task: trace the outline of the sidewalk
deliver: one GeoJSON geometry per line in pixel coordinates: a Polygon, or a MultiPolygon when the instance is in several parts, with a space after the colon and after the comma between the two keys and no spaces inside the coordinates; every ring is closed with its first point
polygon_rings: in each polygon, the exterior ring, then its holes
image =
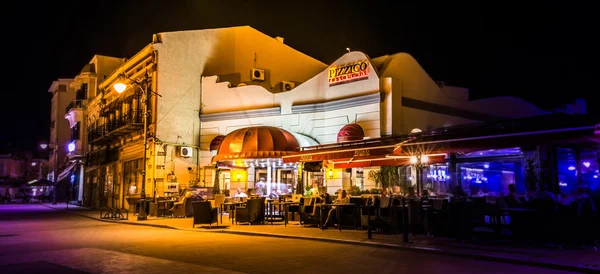
{"type": "MultiPolygon", "coordinates": [[[[438,253],[449,255],[496,261],[533,266],[583,272],[600,272],[600,251],[596,251],[592,248],[585,249],[579,248],[565,248],[561,251],[557,248],[521,248],[505,246],[491,245],[463,244],[456,240],[444,238],[436,238],[424,235],[410,236],[409,243],[404,243],[401,235],[389,235],[373,234],[372,239],[368,239],[366,230],[342,230],[341,232],[336,229],[321,230],[317,228],[300,226],[298,221],[292,221],[286,226],[281,223],[258,225],[232,225],[227,215],[223,215],[223,224],[213,225],[211,229],[207,226],[192,228],[192,218],[174,218],[150,217],[144,221],[137,221],[137,217],[132,214],[129,215],[129,220],[112,220],[100,219],[100,211],[69,205],[69,212],[101,221],[137,225],[141,225],[198,232],[221,233],[230,233],[248,235],[302,239],[364,245],[377,247],[400,248],[423,252],[438,253]]],[[[65,204],[54,205],[48,204],[42,204],[48,207],[67,212],[65,204]]]]}

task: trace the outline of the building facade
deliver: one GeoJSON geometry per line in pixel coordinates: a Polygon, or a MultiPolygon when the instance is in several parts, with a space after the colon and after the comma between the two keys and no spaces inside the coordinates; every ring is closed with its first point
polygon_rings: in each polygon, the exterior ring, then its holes
{"type": "MultiPolygon", "coordinates": [[[[330,193],[356,185],[366,189],[375,187],[375,182],[367,176],[372,170],[378,170],[380,166],[371,158],[365,167],[334,168],[332,164],[305,153],[306,158],[292,157],[293,150],[276,152],[277,157],[266,156],[257,157],[262,151],[260,147],[230,140],[230,134],[237,135],[241,129],[258,126],[279,128],[292,135],[300,147],[315,147],[333,145],[345,142],[340,136],[348,133],[348,126],[353,124],[359,136],[351,136],[355,141],[377,140],[392,136],[404,136],[415,131],[420,132],[443,127],[544,115],[549,113],[517,97],[503,97],[479,100],[469,100],[468,89],[441,85],[432,80],[410,55],[402,53],[372,59],[360,52],[349,52],[307,81],[298,85],[287,91],[277,93],[257,85],[238,86],[221,80],[219,76],[205,76],[202,82],[201,148],[200,163],[206,168],[223,163],[223,172],[218,180],[221,188],[256,188],[255,183],[265,181],[267,194],[273,189],[295,189],[297,185],[310,186],[317,185],[330,193]],[[318,163],[316,169],[309,164],[298,172],[298,163],[318,163]],[[225,147],[212,140],[228,140],[225,147]],[[236,98],[236,103],[231,105],[231,98],[236,98]]],[[[277,142],[266,136],[265,142],[277,142]]],[[[393,148],[395,144],[386,144],[385,148],[393,148]]],[[[350,149],[358,153],[361,149],[350,149]]],[[[254,142],[251,137],[247,142],[254,142]]]]}
{"type": "MultiPolygon", "coordinates": [[[[444,150],[439,147],[401,146],[420,140],[416,136],[464,125],[483,125],[500,121],[546,116],[553,114],[517,97],[501,97],[471,101],[467,89],[434,82],[411,55],[401,53],[372,58],[361,52],[348,52],[329,66],[284,44],[281,37],[270,37],[250,27],[243,27],[158,33],[146,47],[126,61],[116,58],[105,67],[102,80],[96,63],[95,76],[88,67],[68,87],[86,94],[86,98],[74,98],[65,116],[69,123],[70,167],[66,173],[78,183],[71,194],[90,207],[108,206],[130,208],[141,198],[173,195],[187,186],[216,187],[227,190],[240,189],[258,191],[262,194],[302,192],[309,189],[319,189],[330,193],[353,187],[363,190],[374,188],[379,184],[373,174],[388,166],[402,166],[401,176],[408,185],[418,185],[418,177],[423,187],[446,193],[451,183],[468,185],[464,180],[479,184],[494,176],[501,186],[493,186],[498,191],[511,182],[524,181],[525,159],[551,157],[543,147],[479,146],[479,150],[459,151],[444,150]],[[118,91],[114,84],[125,84],[124,90],[118,91]],[[491,166],[495,175],[483,175],[491,166]],[[458,157],[458,166],[449,162],[458,157]],[[85,159],[85,168],[76,168],[85,159]]],[[[585,104],[577,103],[558,111],[577,115],[585,112],[585,104]]]]}
{"type": "MultiPolygon", "coordinates": [[[[104,189],[111,189],[112,195],[106,199],[106,206],[129,207],[141,198],[143,188],[147,197],[164,196],[190,185],[198,185],[201,178],[198,159],[200,143],[200,114],[204,112],[201,101],[203,75],[221,75],[235,85],[259,85],[274,91],[281,91],[282,83],[302,83],[327,66],[317,60],[293,49],[283,43],[283,37],[272,38],[250,27],[244,27],[160,33],[155,35],[151,43],[114,71],[100,86],[101,93],[89,102],[89,108],[98,110],[88,112],[88,142],[90,149],[85,177],[94,184],[98,183],[104,189]],[[119,94],[113,87],[114,83],[124,82],[129,88],[119,94]],[[142,135],[145,119],[148,126],[146,138],[142,135]],[[146,154],[146,163],[144,167],[144,150],[146,154]]],[[[235,108],[239,98],[229,98],[231,107],[235,108]]]]}
{"type": "MultiPolygon", "coordinates": [[[[95,109],[88,109],[88,102],[89,98],[95,98],[98,93],[98,85],[103,80],[125,61],[123,58],[119,58],[99,55],[95,55],[83,68],[70,84],[70,88],[75,91],[75,95],[65,108],[64,118],[68,123],[69,138],[66,142],[66,166],[61,172],[58,177],[58,181],[68,185],[67,198],[73,203],[91,205],[93,186],[88,186],[88,192],[84,192],[85,186],[84,170],[87,158],[86,155],[88,149],[87,136],[87,129],[88,121],[87,112],[94,113],[95,109]]],[[[91,106],[97,108],[97,105],[91,106]]]]}
{"type": "Polygon", "coordinates": [[[0,154],[0,178],[24,178],[26,174],[25,171],[25,160],[18,157],[12,154],[0,154]]]}
{"type": "Polygon", "coordinates": [[[58,79],[52,83],[48,90],[52,95],[50,113],[50,138],[48,143],[42,144],[43,148],[48,150],[49,154],[49,165],[48,180],[55,183],[55,193],[57,199],[65,199],[68,188],[67,184],[59,185],[59,175],[67,166],[66,158],[67,150],[70,138],[70,129],[68,121],[64,119],[65,110],[72,100],[74,100],[76,95],[75,91],[71,86],[73,79],[58,79]]]}

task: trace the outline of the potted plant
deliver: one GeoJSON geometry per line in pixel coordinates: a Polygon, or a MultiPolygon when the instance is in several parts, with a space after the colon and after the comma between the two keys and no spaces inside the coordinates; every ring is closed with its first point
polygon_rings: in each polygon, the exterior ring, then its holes
{"type": "Polygon", "coordinates": [[[400,174],[398,166],[383,166],[377,170],[373,170],[369,172],[368,177],[370,180],[374,181],[377,187],[384,188],[389,188],[392,184],[400,182],[400,174]]]}
{"type": "Polygon", "coordinates": [[[215,177],[212,192],[213,196],[215,194],[221,194],[220,186],[219,185],[219,181],[220,171],[216,166],[215,169],[215,177]]]}

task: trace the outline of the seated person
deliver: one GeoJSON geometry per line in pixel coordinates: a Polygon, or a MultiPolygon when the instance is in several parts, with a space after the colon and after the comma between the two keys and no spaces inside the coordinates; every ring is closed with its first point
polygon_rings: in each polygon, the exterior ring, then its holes
{"type": "MultiPolygon", "coordinates": [[[[341,190],[343,191],[338,192],[338,197],[331,203],[336,204],[346,204],[350,203],[350,196],[348,195],[347,194],[346,190],[341,190]]],[[[335,214],[336,208],[337,207],[333,206],[332,207],[329,212],[323,228],[327,228],[329,224],[330,220],[332,220],[332,216],[335,214]]]]}
{"type": "MultiPolygon", "coordinates": [[[[299,212],[299,214],[303,220],[307,219],[311,219],[314,220],[318,219],[319,215],[317,214],[320,207],[319,205],[327,202],[329,197],[329,193],[324,193],[317,197],[313,197],[309,198],[311,202],[310,201],[310,206],[312,206],[312,213],[308,213],[303,211],[299,212]]],[[[303,198],[306,199],[308,198],[303,198]]]]}
{"type": "Polygon", "coordinates": [[[519,208],[523,206],[523,203],[517,196],[515,184],[509,184],[508,187],[509,192],[505,197],[505,199],[507,207],[512,208],[519,208]]]}
{"type": "Polygon", "coordinates": [[[234,197],[241,198],[246,198],[249,196],[239,188],[237,188],[236,193],[235,192],[234,197]]]}
{"type": "Polygon", "coordinates": [[[390,188],[384,187],[382,192],[382,196],[385,197],[390,197],[392,194],[390,190],[388,189],[390,188]]]}
{"type": "Polygon", "coordinates": [[[396,185],[392,187],[392,191],[391,195],[401,195],[402,193],[401,194],[401,190],[400,186],[396,185]]]}
{"type": "Polygon", "coordinates": [[[406,196],[407,199],[416,199],[417,197],[417,195],[415,193],[415,189],[412,185],[411,187],[408,187],[408,194],[406,196]]]}
{"type": "Polygon", "coordinates": [[[279,199],[279,194],[278,196],[277,191],[276,189],[272,189],[270,193],[268,195],[269,198],[275,200],[279,199]]]}

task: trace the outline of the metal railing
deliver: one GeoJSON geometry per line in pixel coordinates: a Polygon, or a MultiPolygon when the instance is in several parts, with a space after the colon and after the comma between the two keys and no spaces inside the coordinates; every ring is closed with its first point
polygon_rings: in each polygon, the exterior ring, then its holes
{"type": "MultiPolygon", "coordinates": [[[[125,112],[112,119],[110,119],[103,125],[95,127],[94,126],[88,127],[88,141],[93,141],[101,137],[106,135],[111,132],[121,128],[128,125],[143,125],[143,111],[139,110],[132,110],[125,112]]],[[[147,113],[150,115],[150,112],[147,113]]]]}
{"type": "Polygon", "coordinates": [[[84,100],[72,100],[67,106],[65,110],[65,113],[68,113],[71,109],[76,108],[83,108],[84,102],[84,100]]]}

